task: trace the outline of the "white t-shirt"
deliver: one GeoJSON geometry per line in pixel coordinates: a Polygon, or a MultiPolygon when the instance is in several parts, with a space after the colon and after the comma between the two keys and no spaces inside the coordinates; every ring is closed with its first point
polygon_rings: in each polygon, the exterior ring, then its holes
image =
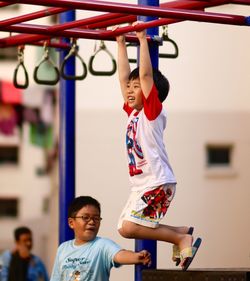
{"type": "Polygon", "coordinates": [[[147,99],[143,98],[143,109],[140,111],[134,110],[127,105],[129,104],[124,104],[124,109],[129,116],[127,124],[126,137],[126,143],[130,180],[132,186],[132,190],[137,191],[150,187],[156,187],[168,183],[176,183],[176,180],[170,164],[163,139],[163,134],[166,127],[167,117],[166,111],[163,107],[158,97],[158,92],[154,84],[148,98],[147,99]]]}
{"type": "Polygon", "coordinates": [[[113,259],[116,253],[120,251],[121,247],[117,244],[111,240],[106,238],[97,237],[92,241],[88,242],[85,244],[78,246],[74,245],[74,240],[67,241],[61,244],[58,249],[50,281],[109,281],[110,271],[113,266],[118,267],[119,265],[114,263],[113,259]]]}

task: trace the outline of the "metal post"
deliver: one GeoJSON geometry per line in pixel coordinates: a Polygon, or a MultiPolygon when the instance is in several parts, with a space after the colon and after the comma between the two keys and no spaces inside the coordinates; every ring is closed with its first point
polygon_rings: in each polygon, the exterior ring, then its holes
{"type": "MultiPolygon", "coordinates": [[[[158,58],[159,48],[157,43],[153,44],[154,43],[150,44],[150,53],[152,65],[154,68],[158,68],[158,64],[159,60],[158,58]]],[[[159,6],[159,0],[138,0],[138,4],[141,5],[155,6],[159,6]]],[[[159,33],[159,28],[157,27],[154,27],[147,29],[147,34],[151,36],[158,35],[159,33]]],[[[158,17],[146,16],[138,16],[139,20],[146,22],[149,21],[158,19],[156,18],[158,17]]]]}
{"type": "MultiPolygon", "coordinates": [[[[67,212],[68,206],[75,196],[75,80],[65,80],[61,79],[60,84],[60,132],[59,155],[60,190],[59,191],[59,243],[60,243],[73,238],[73,232],[69,229],[67,212]]],[[[67,12],[60,15],[60,22],[62,23],[75,20],[75,11],[67,12]]],[[[73,56],[70,62],[69,61],[65,67],[65,72],[69,75],[75,75],[75,60],[73,56]]],[[[62,61],[67,54],[66,50],[60,53],[60,61],[62,61]]]]}
{"type": "MultiPolygon", "coordinates": [[[[135,240],[135,251],[140,251],[144,249],[148,250],[151,254],[152,263],[150,267],[150,269],[156,269],[157,263],[157,241],[153,240],[135,240]]],[[[157,43],[151,43],[149,48],[150,52],[150,55],[153,68],[158,68],[158,64],[159,60],[158,58],[159,52],[159,47],[157,43]]],[[[142,271],[146,267],[141,265],[136,265],[135,268],[135,281],[142,281],[142,271]]],[[[140,5],[159,6],[159,0],[138,0],[138,4],[140,5]]],[[[151,36],[158,35],[159,31],[158,27],[153,27],[148,29],[147,30],[147,34],[151,36]]],[[[155,17],[143,16],[139,16],[138,19],[144,22],[153,20],[158,19],[155,17]]],[[[138,57],[137,61],[139,61],[139,55],[138,53],[138,57]]]]}

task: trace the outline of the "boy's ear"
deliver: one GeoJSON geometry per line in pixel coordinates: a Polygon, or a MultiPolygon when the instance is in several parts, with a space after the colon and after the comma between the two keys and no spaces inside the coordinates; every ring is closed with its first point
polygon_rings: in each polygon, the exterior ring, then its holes
{"type": "Polygon", "coordinates": [[[74,227],[73,222],[73,218],[68,218],[68,224],[71,229],[75,228],[74,227]]]}

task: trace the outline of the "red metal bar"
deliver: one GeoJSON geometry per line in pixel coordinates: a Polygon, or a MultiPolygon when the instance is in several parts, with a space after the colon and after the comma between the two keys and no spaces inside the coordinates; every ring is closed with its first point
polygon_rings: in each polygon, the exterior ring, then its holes
{"type": "Polygon", "coordinates": [[[32,45],[43,46],[45,41],[47,41],[48,46],[55,48],[66,49],[70,48],[71,47],[69,44],[62,42],[53,42],[49,40],[52,39],[48,36],[34,35],[27,34],[23,34],[21,35],[17,35],[4,38],[0,39],[0,48],[5,48],[13,46],[24,45],[32,45]],[[44,41],[40,41],[43,40],[45,40],[44,41]]]}
{"type": "MultiPolygon", "coordinates": [[[[121,17],[110,19],[106,21],[95,23],[88,25],[88,28],[93,29],[102,28],[106,28],[112,26],[121,24],[126,23],[131,23],[136,21],[136,16],[133,15],[125,16],[127,15],[121,17]]],[[[80,28],[82,28],[81,25],[80,28]]]]}
{"type": "Polygon", "coordinates": [[[174,23],[179,22],[179,20],[173,19],[157,19],[159,20],[154,20],[147,22],[139,24],[141,25],[133,26],[128,26],[119,28],[113,31],[105,31],[106,36],[110,36],[112,38],[113,36],[114,40],[116,36],[127,33],[132,32],[143,29],[147,29],[153,27],[165,25],[174,23]]]}
{"type": "Polygon", "coordinates": [[[31,45],[42,46],[44,46],[45,41],[47,45],[49,47],[63,49],[69,49],[71,48],[71,44],[66,43],[62,42],[51,42],[50,39],[47,40],[35,42],[31,45]]]}
{"type": "MultiPolygon", "coordinates": [[[[37,19],[43,17],[45,17],[64,12],[69,11],[67,8],[49,8],[44,10],[20,16],[15,17],[13,18],[0,21],[0,27],[2,27],[19,23],[26,21],[37,19]]],[[[97,16],[87,19],[83,20],[83,24],[86,25],[86,23],[93,23],[98,24],[98,22],[106,21],[110,19],[120,18],[122,17],[126,17],[126,15],[118,13],[109,13],[103,15],[97,16]]],[[[76,27],[81,25],[81,21],[74,21],[74,23],[72,27],[76,27]]],[[[61,28],[64,29],[66,28],[61,28]]]]}
{"type": "MultiPolygon", "coordinates": [[[[63,30],[66,29],[79,26],[79,25],[83,25],[87,27],[88,29],[88,25],[93,23],[105,21],[106,23],[109,19],[118,18],[122,18],[123,14],[113,14],[110,13],[99,16],[96,16],[89,18],[73,22],[74,23],[67,23],[59,25],[56,25],[52,27],[47,27],[55,31],[63,30]]],[[[16,45],[26,44],[28,43],[30,44],[40,40],[46,40],[50,37],[42,35],[25,34],[23,35],[18,35],[7,38],[0,39],[0,47],[6,47],[16,45]]],[[[5,21],[1,21],[5,24],[0,24],[0,28],[6,26],[5,21]]]]}
{"type": "MultiPolygon", "coordinates": [[[[132,22],[136,20],[136,16],[132,15],[131,16],[127,16],[123,14],[118,14],[109,14],[97,16],[89,19],[89,23],[91,26],[84,23],[84,28],[101,28],[117,24],[128,22],[132,22]],[[99,26],[99,22],[103,23],[99,26]]],[[[191,8],[193,9],[197,9],[219,5],[224,4],[229,2],[229,0],[213,0],[208,2],[206,1],[173,1],[161,4],[160,6],[163,7],[182,8],[187,9],[191,8]]],[[[67,11],[69,9],[63,8],[50,8],[45,10],[32,13],[23,16],[19,16],[11,19],[0,21],[0,26],[5,26],[20,23],[26,21],[35,19],[67,11]]],[[[5,5],[11,5],[6,3],[5,3],[5,5]]],[[[77,24],[76,26],[80,26],[80,22],[79,25],[77,24]]],[[[246,0],[244,1],[250,1],[246,0]]]]}
{"type": "Polygon", "coordinates": [[[11,3],[12,4],[4,2],[0,2],[0,7],[5,7],[10,5],[14,5],[11,3]]]}
{"type": "Polygon", "coordinates": [[[114,14],[116,16],[113,16],[113,14],[104,14],[104,15],[97,16],[90,18],[85,19],[77,20],[73,22],[68,22],[61,24],[55,25],[51,27],[49,27],[49,30],[52,32],[60,31],[77,27],[82,26],[86,27],[84,28],[89,28],[89,25],[97,22],[97,19],[99,23],[100,22],[107,21],[107,19],[115,17],[119,17],[117,18],[124,16],[123,14],[114,14]]]}
{"type": "MultiPolygon", "coordinates": [[[[245,16],[223,14],[219,13],[213,13],[194,11],[190,11],[186,9],[180,9],[168,8],[164,9],[159,7],[138,6],[136,5],[120,3],[92,0],[86,0],[83,2],[80,0],[36,0],[36,5],[44,5],[49,6],[69,8],[87,10],[102,11],[111,12],[120,12],[129,14],[149,16],[155,16],[164,18],[174,18],[186,20],[198,21],[218,23],[224,24],[241,25],[246,25],[245,16]]],[[[19,0],[18,3],[29,4],[34,4],[34,0],[19,0]]],[[[10,2],[14,3],[17,1],[11,0],[6,0],[6,2],[10,2]]]]}
{"type": "MultiPolygon", "coordinates": [[[[173,1],[161,4],[160,7],[165,8],[170,7],[174,8],[193,9],[202,9],[202,10],[207,7],[211,7],[229,3],[229,0],[221,0],[201,1],[194,1],[186,0],[188,1],[183,0],[185,1],[173,1]]],[[[120,19],[120,18],[108,21],[102,22],[104,23],[92,24],[87,27],[94,29],[95,28],[103,28],[117,24],[124,23],[123,19],[127,21],[124,22],[132,22],[136,21],[136,17],[135,15],[131,15],[126,17],[120,19]]],[[[178,20],[181,21],[183,20],[178,20]]]]}
{"type": "MultiPolygon", "coordinates": [[[[60,31],[50,31],[48,27],[40,25],[36,25],[20,24],[8,27],[12,32],[21,32],[38,33],[42,34],[46,36],[50,35],[51,36],[73,37],[80,38],[94,39],[103,40],[114,40],[117,35],[138,30],[154,26],[157,24],[160,25],[167,23],[172,23],[177,21],[173,19],[161,19],[161,20],[149,22],[138,25],[134,27],[130,26],[120,28],[114,31],[108,30],[91,30],[75,29],[60,31]]],[[[126,35],[127,42],[135,42],[139,39],[134,35],[126,35]]],[[[6,46],[6,42],[3,38],[0,42],[0,46],[6,46]]],[[[16,43],[14,38],[12,38],[12,43],[16,43]]],[[[147,40],[152,40],[149,36],[147,40]]],[[[1,29],[7,29],[5,27],[1,29]]],[[[30,35],[26,35],[26,37],[30,35]]]]}
{"type": "MultiPolygon", "coordinates": [[[[70,28],[79,26],[83,24],[85,28],[101,28],[116,24],[127,22],[131,22],[135,20],[136,20],[136,16],[133,15],[129,16],[125,16],[122,14],[105,14],[107,15],[103,15],[90,18],[86,20],[80,21],[78,21],[71,26],[67,26],[67,28],[70,28]],[[102,22],[102,24],[99,23],[102,22]]],[[[161,4],[162,7],[171,7],[180,8],[178,7],[187,8],[204,8],[204,7],[217,5],[224,4],[228,2],[228,0],[216,0],[207,2],[195,1],[174,1],[161,4]]],[[[41,13],[37,14],[33,13],[33,14],[35,18],[38,14],[40,16],[40,14],[41,13]]],[[[4,25],[6,21],[2,21],[2,26],[6,26],[4,25]]],[[[44,16],[43,11],[41,15],[42,16],[44,16]]],[[[62,29],[66,29],[66,25],[65,28],[63,27],[62,29]]],[[[22,15],[20,18],[23,19],[22,15]]],[[[31,17],[27,18],[25,19],[31,19],[29,18],[31,17]]]]}
{"type": "Polygon", "coordinates": [[[11,46],[15,46],[29,44],[35,44],[35,42],[37,42],[41,40],[47,40],[51,38],[48,36],[39,35],[27,34],[21,34],[19,35],[15,35],[0,39],[0,48],[6,48],[11,46]]]}
{"type": "MultiPolygon", "coordinates": [[[[27,32],[35,34],[39,33],[46,36],[55,36],[81,38],[93,39],[106,40],[115,40],[116,35],[132,32],[138,30],[149,28],[155,26],[159,26],[174,23],[180,21],[176,19],[160,19],[152,21],[143,23],[136,26],[128,26],[120,28],[114,31],[108,30],[89,30],[91,29],[86,30],[77,28],[73,29],[63,30],[56,30],[52,27],[40,25],[19,24],[8,27],[0,28],[5,31],[8,29],[9,31],[16,32],[27,33],[27,32]]],[[[126,37],[128,42],[131,41],[138,41],[136,36],[127,35],[126,37]]],[[[0,42],[1,45],[1,39],[0,42]]]]}
{"type": "Polygon", "coordinates": [[[233,4],[250,5],[250,0],[233,0],[229,2],[233,4]]]}
{"type": "Polygon", "coordinates": [[[24,15],[15,17],[13,18],[0,21],[0,25],[1,27],[15,24],[20,23],[26,21],[37,19],[42,17],[46,17],[63,12],[65,12],[69,10],[66,8],[51,8],[40,11],[39,11],[24,15]]]}
{"type": "Polygon", "coordinates": [[[63,30],[59,31],[59,30],[54,31],[54,30],[50,31],[50,27],[42,25],[41,25],[16,24],[18,25],[13,25],[8,27],[4,27],[0,29],[3,31],[17,32],[22,33],[39,34],[47,36],[56,37],[64,37],[68,38],[72,37],[77,38],[100,39],[105,40],[109,40],[110,34],[111,31],[93,30],[75,29],[63,30]]]}
{"type": "MultiPolygon", "coordinates": [[[[58,27],[60,31],[61,30],[72,27],[81,25],[82,24],[88,28],[100,28],[108,26],[125,22],[132,22],[137,18],[134,15],[126,16],[122,14],[106,14],[104,15],[98,16],[87,19],[81,20],[71,26],[69,25],[65,25],[61,27],[58,25],[53,27],[55,32],[58,27]]],[[[208,2],[206,1],[192,1],[186,0],[188,1],[174,1],[161,4],[162,7],[167,7],[169,6],[177,8],[183,7],[187,9],[188,8],[193,8],[197,9],[225,4],[229,2],[229,0],[213,0],[208,2]]],[[[0,39],[0,47],[4,47],[20,44],[31,43],[35,41],[40,40],[48,39],[48,36],[38,35],[30,35],[24,34],[26,35],[22,35],[12,36],[12,38],[8,38],[0,39]]],[[[150,26],[160,26],[160,25],[173,23],[182,20],[175,20],[175,21],[163,19],[158,22],[158,21],[151,22],[150,26]]],[[[93,38],[93,35],[86,34],[86,30],[81,34],[79,34],[80,38],[99,39],[97,38],[93,38]]],[[[133,37],[127,40],[134,41],[133,37]]],[[[73,37],[75,36],[75,33],[70,36],[73,37]]]]}
{"type": "Polygon", "coordinates": [[[165,8],[170,7],[168,8],[185,9],[202,9],[208,7],[216,6],[226,4],[230,2],[230,0],[213,0],[205,1],[207,0],[202,1],[192,0],[183,0],[181,1],[173,1],[160,4],[160,7],[165,8]]]}
{"type": "MultiPolygon", "coordinates": [[[[48,36],[64,36],[68,37],[69,36],[74,37],[78,36],[81,38],[86,34],[86,30],[81,33],[79,29],[70,30],[66,30],[65,32],[60,33],[58,32],[67,28],[72,28],[72,27],[81,25],[85,22],[89,20],[87,19],[83,19],[85,20],[81,20],[74,22],[67,23],[62,25],[58,25],[50,27],[45,27],[45,29],[43,28],[44,26],[33,25],[33,26],[22,24],[24,25],[17,25],[11,26],[7,28],[7,31],[18,32],[23,32],[27,33],[27,31],[32,34],[42,34],[48,36]]],[[[162,24],[160,23],[166,24],[166,22],[161,20],[157,22],[154,21],[153,24],[162,24]]],[[[6,31],[6,27],[2,27],[1,30],[6,31]]],[[[100,34],[100,36],[105,36],[106,38],[107,34],[100,34]]],[[[90,32],[87,36],[92,36],[90,32]]],[[[245,17],[240,16],[240,18],[244,18],[245,21],[245,17]]],[[[111,36],[109,35],[108,35],[109,38],[111,36]]],[[[213,15],[214,17],[214,13],[212,13],[213,15]]],[[[106,16],[103,17],[106,18],[106,16]]]]}
{"type": "MultiPolygon", "coordinates": [[[[37,19],[43,17],[49,16],[63,12],[69,11],[69,9],[65,8],[48,8],[48,9],[16,17],[13,18],[0,21],[0,27],[2,27],[19,23],[26,21],[37,19]]],[[[88,23],[90,24],[94,23],[98,25],[99,20],[101,22],[103,21],[107,22],[107,20],[111,19],[115,19],[119,18],[120,19],[124,17],[131,18],[131,16],[129,16],[119,13],[110,13],[106,14],[97,16],[87,19],[83,20],[84,27],[88,29],[88,23]]],[[[77,21],[77,24],[75,21],[72,27],[78,27],[81,25],[81,21],[77,21]]],[[[11,5],[13,4],[3,3],[3,5],[11,5]]],[[[136,16],[133,16],[133,20],[135,20],[136,16]]],[[[126,22],[126,20],[120,22],[122,22],[122,23],[126,22]]],[[[62,30],[66,28],[62,27],[62,30]]],[[[67,27],[67,28],[71,28],[69,27],[71,26],[67,27]]]]}
{"type": "MultiPolygon", "coordinates": [[[[7,38],[0,39],[0,48],[6,48],[11,46],[26,45],[43,45],[43,42],[37,42],[41,37],[41,35],[37,35],[40,37],[36,38],[31,35],[27,35],[27,37],[23,35],[17,35],[16,37],[14,36],[7,38]]],[[[85,31],[80,34],[84,34],[81,36],[83,37],[75,36],[75,38],[82,38],[91,39],[102,40],[113,41],[116,39],[112,38],[108,38],[102,37],[96,31],[96,34],[91,33],[90,35],[87,31],[85,31]]],[[[136,36],[131,35],[127,35],[126,38],[127,38],[127,42],[136,42],[137,40],[136,36]]],[[[60,43],[59,43],[55,46],[56,45],[51,45],[52,47],[61,48],[67,48],[70,46],[66,45],[60,45],[60,43]]],[[[49,40],[50,37],[46,36],[42,36],[43,37],[49,40]]]]}
{"type": "MultiPolygon", "coordinates": [[[[124,17],[124,16],[123,14],[113,14],[109,13],[107,14],[106,14],[89,18],[76,21],[58,25],[55,25],[51,27],[47,27],[47,29],[51,32],[55,32],[75,27],[84,25],[87,29],[89,25],[93,23],[98,24],[97,21],[102,22],[106,22],[110,19],[116,18],[118,17],[119,19],[124,17]]],[[[45,40],[49,38],[48,36],[38,35],[32,35],[24,34],[26,35],[21,35],[13,36],[8,39],[9,38],[0,39],[0,47],[6,47],[12,45],[17,45],[34,42],[38,40],[45,40]],[[21,37],[24,36],[26,37],[21,37]]],[[[0,23],[0,29],[5,30],[4,27],[6,27],[5,24],[1,25],[0,23]]]]}
{"type": "MultiPolygon", "coordinates": [[[[109,14],[97,16],[95,17],[89,18],[89,22],[83,22],[84,25],[83,28],[101,28],[117,24],[129,22],[132,22],[136,20],[136,16],[133,15],[129,16],[122,14],[109,13],[109,14]],[[102,22],[101,26],[99,26],[99,22],[102,22]]],[[[67,11],[69,9],[63,8],[48,8],[48,9],[36,12],[6,20],[0,21],[0,27],[11,25],[19,23],[26,21],[33,20],[42,17],[50,16],[51,15],[56,14],[67,11]]],[[[169,2],[161,5],[164,6],[170,6],[170,3],[176,3],[174,2],[169,2]]],[[[204,3],[198,2],[199,6],[204,6],[204,3]]],[[[81,21],[80,23],[73,26],[71,27],[76,27],[81,25],[81,21]]],[[[181,6],[180,1],[177,2],[178,6],[181,6]]],[[[191,0],[186,3],[191,4],[191,0]]],[[[11,5],[6,3],[5,3],[5,5],[11,5]]],[[[185,1],[181,1],[182,4],[185,1]]]]}

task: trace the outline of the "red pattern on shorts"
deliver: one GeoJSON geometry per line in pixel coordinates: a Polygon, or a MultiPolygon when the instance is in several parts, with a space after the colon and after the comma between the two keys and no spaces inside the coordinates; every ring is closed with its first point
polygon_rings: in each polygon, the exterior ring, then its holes
{"type": "Polygon", "coordinates": [[[164,188],[160,187],[151,191],[145,192],[142,198],[142,199],[148,206],[143,210],[143,214],[145,217],[149,217],[154,219],[161,218],[165,215],[170,204],[169,197],[171,197],[172,193],[171,189],[169,187],[165,193],[164,188]]]}

